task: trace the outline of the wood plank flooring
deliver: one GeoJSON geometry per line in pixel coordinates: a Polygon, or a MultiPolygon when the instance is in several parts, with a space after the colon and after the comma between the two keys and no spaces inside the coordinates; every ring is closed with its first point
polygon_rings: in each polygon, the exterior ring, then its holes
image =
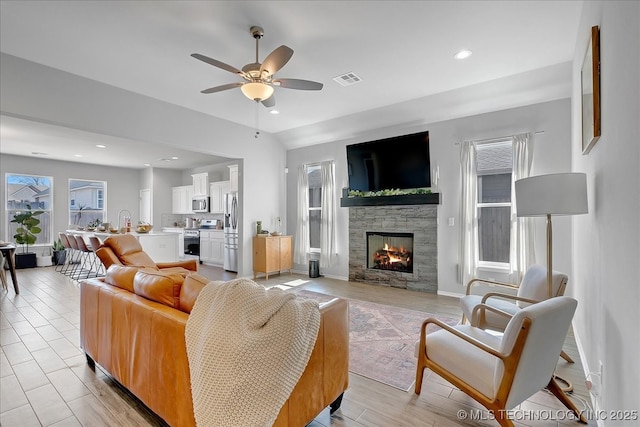
{"type": "MultiPolygon", "coordinates": [[[[3,427],[46,426],[161,426],[165,424],[99,369],[90,370],[79,344],[79,284],[55,271],[53,267],[18,270],[21,294],[16,297],[11,286],[0,294],[0,423],[3,427]]],[[[350,374],[350,385],[340,409],[332,418],[325,409],[309,427],[334,426],[498,426],[496,422],[490,419],[470,420],[471,414],[480,414],[481,407],[457,389],[433,373],[427,372],[421,396],[405,392],[355,374],[350,374]]],[[[271,275],[269,281],[258,279],[259,283],[269,286],[296,279],[301,288],[331,295],[374,302],[428,312],[458,316],[460,312],[456,298],[322,278],[310,279],[305,275],[271,275]]],[[[547,392],[541,391],[521,405],[514,414],[517,426],[578,426],[576,422],[568,419],[563,406],[547,392]]],[[[586,408],[589,397],[584,387],[584,375],[572,333],[567,338],[564,349],[577,362],[572,365],[559,359],[557,373],[573,382],[575,389],[572,398],[579,408],[586,408]]],[[[217,268],[202,266],[200,272],[213,280],[229,280],[235,275],[217,268]]]]}

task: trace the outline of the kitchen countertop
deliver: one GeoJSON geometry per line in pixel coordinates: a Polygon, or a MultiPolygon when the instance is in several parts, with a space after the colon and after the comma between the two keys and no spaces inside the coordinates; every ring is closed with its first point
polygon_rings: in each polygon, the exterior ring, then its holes
{"type": "MultiPolygon", "coordinates": [[[[100,231],[94,230],[96,231],[82,230],[66,230],[67,233],[73,234],[88,235],[107,236],[114,235],[122,234],[124,233],[111,233],[107,231],[100,231]]],[[[133,231],[125,234],[130,234],[134,236],[160,236],[175,235],[175,233],[170,232],[156,231],[152,230],[147,233],[140,233],[133,231]]]]}

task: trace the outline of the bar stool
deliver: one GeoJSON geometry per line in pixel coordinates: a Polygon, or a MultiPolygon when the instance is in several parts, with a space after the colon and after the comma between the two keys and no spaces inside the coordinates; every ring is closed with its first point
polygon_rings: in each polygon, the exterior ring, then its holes
{"type": "Polygon", "coordinates": [[[58,234],[65,251],[65,260],[58,270],[58,266],[56,266],[56,271],[60,272],[66,275],[70,271],[73,259],[73,254],[74,256],[73,250],[69,242],[68,235],[60,231],[58,234]]]}
{"type": "Polygon", "coordinates": [[[80,261],[81,259],[80,269],[77,274],[73,273],[73,278],[77,280],[81,279],[85,279],[91,277],[95,277],[98,275],[93,271],[94,265],[94,259],[92,256],[93,252],[88,248],[82,236],[79,235],[75,236],[75,239],[77,247],[80,252],[80,261]]]}
{"type": "Polygon", "coordinates": [[[96,251],[102,246],[102,242],[99,238],[95,236],[91,236],[89,239],[90,246],[96,265],[96,276],[103,277],[106,273],[104,267],[101,261],[97,258],[96,251]]]}

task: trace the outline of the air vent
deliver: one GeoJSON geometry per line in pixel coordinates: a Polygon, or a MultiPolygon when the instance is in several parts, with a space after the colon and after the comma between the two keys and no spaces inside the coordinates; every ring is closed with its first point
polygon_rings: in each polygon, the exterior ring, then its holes
{"type": "Polygon", "coordinates": [[[342,75],[333,78],[333,80],[343,86],[348,86],[362,81],[362,79],[354,73],[353,72],[349,72],[342,75]]]}

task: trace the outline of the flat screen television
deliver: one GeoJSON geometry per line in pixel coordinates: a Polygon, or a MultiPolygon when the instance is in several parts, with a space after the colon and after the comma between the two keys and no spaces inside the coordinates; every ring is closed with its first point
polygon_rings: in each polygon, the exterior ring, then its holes
{"type": "Polygon", "coordinates": [[[417,133],[350,145],[346,146],[347,154],[348,176],[350,190],[369,191],[377,191],[389,189],[409,189],[431,187],[429,143],[429,135],[427,131],[417,133]]]}

